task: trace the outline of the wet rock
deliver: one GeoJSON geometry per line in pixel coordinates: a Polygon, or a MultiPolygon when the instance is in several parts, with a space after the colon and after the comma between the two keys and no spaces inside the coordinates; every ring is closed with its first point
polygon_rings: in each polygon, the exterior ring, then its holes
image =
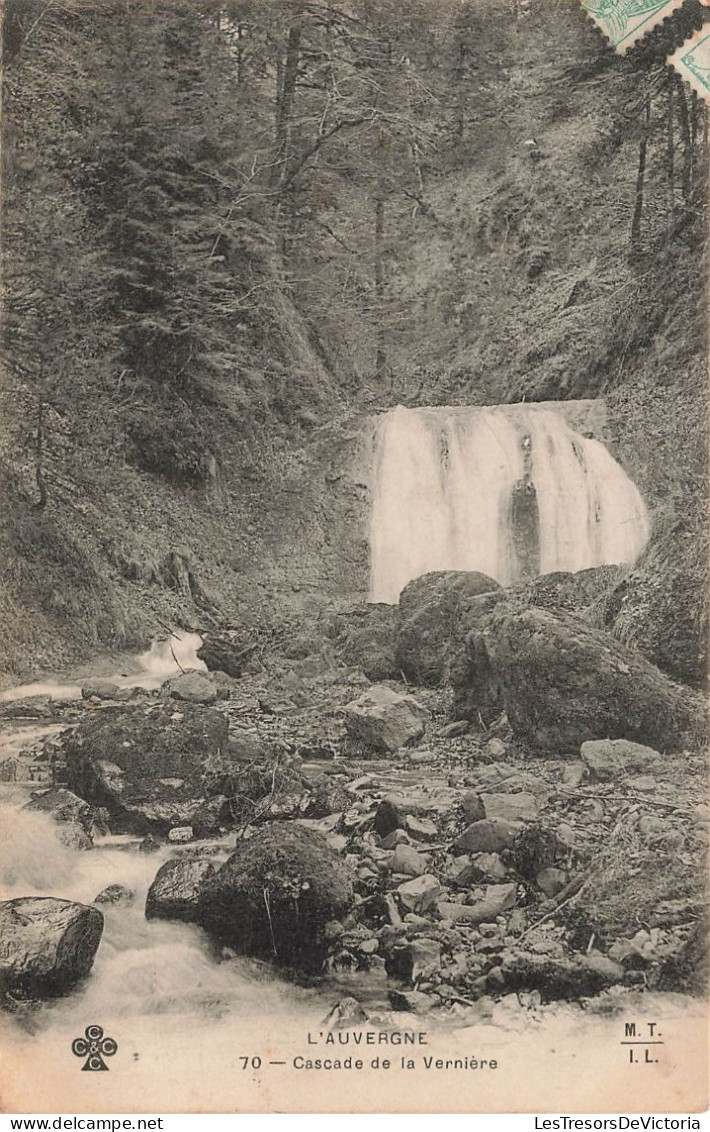
{"type": "MultiPolygon", "coordinates": [[[[395,796],[390,796],[381,801],[374,816],[373,829],[377,835],[384,838],[398,829],[404,830],[404,824],[407,812],[406,808],[408,804],[405,799],[395,796]]],[[[383,847],[390,848],[389,844],[383,847]]]]}
{"type": "Polygon", "coordinates": [[[190,842],[193,837],[193,833],[192,826],[186,826],[174,827],[169,830],[167,836],[168,842],[174,844],[182,844],[190,842]]]}
{"type": "Polygon", "coordinates": [[[213,709],[185,703],[179,707],[161,703],[146,709],[142,707],[117,708],[96,714],[62,739],[69,787],[86,800],[107,807],[118,827],[144,833],[154,829],[166,831],[176,825],[188,824],[205,794],[220,791],[211,787],[222,772],[234,769],[236,760],[228,751],[228,723],[224,716],[213,709]]]}
{"type": "Polygon", "coordinates": [[[320,1023],[327,1031],[354,1028],[359,1026],[367,1020],[366,1012],[360,1003],[353,997],[348,997],[335,1004],[320,1023]]]}
{"type": "Polygon", "coordinates": [[[0,994],[4,996],[42,999],[64,994],[77,985],[90,972],[103,930],[103,916],[98,909],[71,901],[46,897],[26,897],[0,902],[0,934],[4,943],[0,952],[0,994]]]}
{"type": "Polygon", "coordinates": [[[520,829],[519,825],[501,818],[493,818],[475,822],[470,825],[454,840],[452,848],[455,852],[473,854],[482,852],[497,853],[512,846],[516,836],[520,829]]]}
{"type": "Polygon", "coordinates": [[[224,795],[220,794],[206,800],[199,806],[192,819],[192,835],[196,840],[218,836],[225,829],[229,829],[233,823],[231,804],[229,799],[224,795]]]}
{"type": "Polygon", "coordinates": [[[209,671],[221,671],[234,679],[240,678],[247,669],[250,657],[256,648],[256,644],[243,635],[233,632],[225,632],[221,633],[209,631],[203,634],[203,643],[197,651],[198,658],[203,661],[209,671]]]}
{"type": "Polygon", "coordinates": [[[622,981],[624,977],[624,971],[620,964],[602,955],[589,955],[567,958],[536,954],[532,951],[517,951],[504,958],[501,969],[504,984],[508,989],[525,990],[536,989],[540,991],[544,1002],[562,998],[576,999],[597,993],[606,987],[622,981]]]}
{"type": "Polygon", "coordinates": [[[434,1006],[438,1005],[440,1000],[436,997],[417,990],[389,990],[388,997],[393,1010],[422,1014],[429,1012],[434,1006]]]}
{"type": "Polygon", "coordinates": [[[61,711],[61,703],[45,695],[39,695],[17,699],[8,702],[0,703],[0,719],[51,719],[61,711]]]}
{"type": "Polygon", "coordinates": [[[387,974],[404,982],[414,984],[419,980],[437,974],[441,967],[441,944],[436,940],[419,936],[416,940],[397,942],[387,957],[385,967],[387,974]]]}
{"type": "Polygon", "coordinates": [[[57,823],[56,833],[57,839],[66,847],[76,851],[86,851],[93,848],[93,841],[91,837],[77,821],[72,820],[68,821],[57,823]]]}
{"type": "Polygon", "coordinates": [[[532,794],[522,792],[517,794],[499,793],[485,793],[481,795],[481,800],[484,810],[484,814],[487,819],[502,819],[510,822],[531,821],[537,817],[538,809],[536,800],[532,794]]]}
{"type": "Polygon", "coordinates": [[[164,687],[168,695],[173,699],[195,704],[212,704],[218,699],[218,691],[215,685],[209,678],[198,672],[186,672],[169,680],[164,687]]]}
{"type": "MultiPolygon", "coordinates": [[[[573,614],[513,606],[508,601],[490,614],[484,629],[470,635],[467,641],[468,664],[477,687],[480,682],[497,693],[517,738],[536,750],[570,756],[585,741],[602,738],[623,738],[639,743],[653,742],[667,752],[702,743],[707,724],[698,699],[675,684],[636,653],[573,614]]],[[[475,710],[465,679],[455,681],[454,709],[458,715],[475,718],[475,710]]]]}
{"type": "Polygon", "coordinates": [[[569,880],[569,874],[564,870],[553,867],[548,867],[543,869],[537,874],[536,881],[537,885],[548,898],[552,899],[565,888],[569,880]]]}
{"type": "Polygon", "coordinates": [[[39,793],[33,793],[31,800],[23,809],[47,814],[56,821],[62,823],[72,822],[79,825],[86,834],[90,834],[97,820],[95,808],[71,791],[60,787],[55,787],[39,793]]]}
{"type": "Polygon", "coordinates": [[[413,848],[406,844],[401,843],[396,846],[390,863],[390,867],[393,873],[399,873],[415,877],[425,875],[427,868],[427,861],[413,848]]]}
{"type": "Polygon", "coordinates": [[[160,841],[150,834],[147,834],[141,841],[138,846],[138,852],[149,854],[158,851],[161,847],[160,841]]]}
{"type": "Polygon", "coordinates": [[[582,743],[581,758],[595,780],[602,781],[612,780],[625,773],[642,772],[652,769],[657,769],[662,762],[661,756],[653,748],[623,739],[602,739],[582,743]]]}
{"type": "Polygon", "coordinates": [[[93,903],[98,904],[123,905],[131,903],[135,898],[136,894],[135,890],[130,889],[120,884],[116,883],[108,886],[95,896],[93,903]]]}
{"type": "Polygon", "coordinates": [[[216,866],[212,861],[202,858],[180,856],[167,861],[160,868],[149,889],[146,900],[145,914],[148,919],[154,918],[192,922],[198,920],[198,902],[202,884],[216,873],[216,866]]]}
{"type": "Polygon", "coordinates": [[[128,701],[135,695],[135,689],[121,686],[107,679],[94,678],[85,682],[81,688],[82,699],[87,700],[94,698],[101,700],[118,701],[128,701]]]}
{"type": "Polygon", "coordinates": [[[308,829],[286,823],[274,823],[239,845],[229,859],[202,887],[200,895],[200,923],[214,936],[243,953],[274,958],[281,964],[311,970],[320,968],[326,952],[325,926],[329,921],[342,919],[354,900],[351,872],[346,863],[331,850],[320,835],[308,829]]]}
{"type": "Polygon", "coordinates": [[[430,874],[425,874],[412,880],[404,882],[398,886],[396,893],[401,906],[407,911],[423,913],[434,904],[441,890],[440,884],[437,878],[430,874]]]}
{"type": "Polygon", "coordinates": [[[345,725],[347,733],[367,750],[393,753],[401,747],[415,742],[423,736],[425,729],[425,722],[429,717],[429,712],[412,697],[395,692],[385,685],[374,685],[357,700],[345,706],[345,725]]]}

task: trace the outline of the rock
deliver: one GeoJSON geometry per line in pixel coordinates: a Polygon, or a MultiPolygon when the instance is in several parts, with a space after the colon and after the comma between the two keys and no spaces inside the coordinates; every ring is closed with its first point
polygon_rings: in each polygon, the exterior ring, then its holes
{"type": "Polygon", "coordinates": [[[520,829],[519,825],[501,818],[486,819],[472,823],[454,840],[452,848],[458,853],[498,853],[502,850],[512,846],[516,836],[520,829]]]}
{"type": "Polygon", "coordinates": [[[26,697],[0,703],[0,718],[7,719],[24,719],[28,718],[51,719],[59,712],[61,704],[45,694],[36,696],[26,697]]]}
{"type": "Polygon", "coordinates": [[[565,765],[562,775],[562,784],[573,790],[579,786],[587,773],[587,769],[582,761],[578,762],[572,762],[565,765]]]}
{"type": "Polygon", "coordinates": [[[281,964],[308,970],[319,969],[326,952],[325,926],[329,921],[340,919],[347,913],[354,899],[351,873],[346,863],[331,850],[320,835],[305,828],[284,823],[273,823],[239,845],[219,871],[205,882],[201,889],[199,922],[213,935],[239,952],[273,958],[281,964]]]}
{"type": "Polygon", "coordinates": [[[486,754],[495,759],[499,759],[505,755],[507,751],[507,746],[503,740],[495,736],[485,744],[484,750],[486,754]]]}
{"type": "Polygon", "coordinates": [[[437,974],[441,967],[441,944],[436,940],[424,937],[419,937],[411,941],[396,943],[386,960],[385,969],[387,974],[413,985],[419,980],[437,974]]]}
{"type": "Polygon", "coordinates": [[[90,804],[71,791],[60,787],[54,787],[40,793],[33,793],[31,800],[23,809],[48,814],[56,821],[62,823],[72,822],[78,824],[86,834],[90,834],[97,820],[96,811],[90,804]]]}
{"type": "Polygon", "coordinates": [[[198,902],[202,884],[216,873],[216,867],[213,862],[204,858],[180,856],[169,860],[161,866],[151,885],[146,898],[145,914],[148,919],[154,918],[192,922],[198,920],[198,902]]]}
{"type": "Polygon", "coordinates": [[[653,776],[645,775],[632,777],[628,779],[628,786],[632,789],[642,793],[651,793],[655,791],[657,787],[657,781],[653,776]]]}
{"type": "Polygon", "coordinates": [[[604,956],[577,956],[569,958],[540,955],[532,951],[517,951],[505,957],[501,966],[504,984],[508,989],[525,990],[538,989],[544,1002],[562,998],[574,1000],[597,993],[606,987],[623,980],[624,972],[621,965],[604,956]]]}
{"type": "Polygon", "coordinates": [[[405,910],[419,913],[424,912],[434,904],[441,890],[441,887],[437,878],[430,874],[424,874],[412,880],[403,882],[396,890],[400,904],[405,910]]]}
{"type": "Polygon", "coordinates": [[[367,1021],[367,1015],[361,1004],[354,997],[347,997],[334,1005],[320,1024],[327,1030],[353,1029],[367,1021]]]}
{"type": "Polygon", "coordinates": [[[502,793],[485,793],[481,795],[481,801],[483,805],[485,817],[489,819],[503,819],[510,822],[535,820],[538,813],[537,801],[532,794],[523,792],[514,794],[502,793]]]}
{"type": "Polygon", "coordinates": [[[76,851],[86,851],[93,848],[93,841],[91,837],[77,821],[72,820],[58,823],[56,831],[57,839],[66,847],[76,851]]]}
{"type": "Polygon", "coordinates": [[[662,966],[659,985],[661,990],[671,990],[693,995],[704,1000],[707,996],[710,970],[709,961],[710,920],[706,912],[693,926],[676,954],[669,957],[662,966]]]}
{"type": "Polygon", "coordinates": [[[378,752],[393,753],[401,747],[415,742],[423,736],[425,729],[425,722],[429,717],[429,712],[410,696],[395,692],[385,685],[374,685],[358,699],[345,706],[345,725],[348,735],[367,749],[378,752]]]}
{"type": "Polygon", "coordinates": [[[431,819],[424,817],[419,817],[414,814],[407,814],[405,818],[405,828],[410,835],[417,840],[428,842],[436,841],[438,835],[438,831],[436,826],[431,819]]]}
{"type": "Polygon", "coordinates": [[[161,843],[152,835],[148,833],[141,841],[138,846],[138,851],[142,853],[152,853],[158,851],[161,847],[161,843]]]}
{"type": "Polygon", "coordinates": [[[601,781],[611,780],[625,773],[636,771],[642,772],[651,769],[657,769],[662,761],[658,752],[649,747],[623,739],[601,739],[583,742],[581,749],[582,761],[596,780],[601,781]]]}
{"type": "Polygon", "coordinates": [[[493,920],[499,915],[513,907],[516,899],[516,886],[513,884],[487,885],[485,898],[472,904],[459,904],[440,900],[436,905],[442,918],[456,922],[466,922],[474,924],[479,924],[493,920]]]}
{"type": "Polygon", "coordinates": [[[569,874],[564,870],[554,867],[548,867],[543,869],[537,874],[536,883],[541,890],[549,899],[553,899],[560,892],[564,889],[569,880],[569,874]]]}
{"type": "Polygon", "coordinates": [[[118,826],[135,832],[162,831],[190,822],[205,793],[219,793],[220,775],[240,770],[238,762],[228,745],[228,723],[224,716],[213,709],[185,703],[178,708],[160,702],[149,709],[131,706],[98,713],[62,738],[69,787],[86,800],[107,807],[118,826]]]}
{"type": "Polygon", "coordinates": [[[168,680],[164,687],[170,697],[177,700],[195,704],[210,704],[216,701],[218,697],[218,689],[210,679],[198,672],[187,672],[168,680]]]}
{"type": "Polygon", "coordinates": [[[427,868],[427,861],[413,848],[406,844],[401,843],[396,846],[390,863],[390,867],[393,873],[401,873],[414,877],[425,875],[427,868]]]}
{"type": "Polygon", "coordinates": [[[493,853],[480,853],[470,860],[469,864],[458,873],[456,880],[457,887],[469,887],[483,880],[492,881],[502,881],[506,875],[506,869],[497,853],[493,853]]]}
{"type": "Polygon", "coordinates": [[[426,1013],[439,1003],[439,999],[426,993],[414,990],[389,990],[388,996],[392,1008],[397,1011],[404,1011],[419,1014],[426,1013]]]}
{"type": "Polygon", "coordinates": [[[231,805],[230,801],[225,795],[219,794],[206,800],[199,806],[192,819],[192,836],[197,840],[218,836],[225,829],[229,829],[233,822],[231,805]]]}
{"type": "Polygon", "coordinates": [[[122,905],[131,903],[135,898],[136,894],[135,890],[129,889],[120,884],[116,883],[108,886],[100,892],[94,899],[93,903],[116,905],[122,905]]]}
{"type": "Polygon", "coordinates": [[[463,815],[466,820],[469,824],[483,820],[486,816],[482,801],[478,794],[474,791],[469,791],[463,797],[460,804],[463,815]]]}
{"type": "Polygon", "coordinates": [[[64,994],[74,987],[90,972],[103,930],[103,916],[98,909],[71,901],[46,897],[25,897],[0,902],[0,933],[3,943],[0,952],[0,994],[13,997],[42,999],[64,994]]]}
{"type": "Polygon", "coordinates": [[[380,848],[387,850],[395,849],[400,844],[409,844],[410,840],[408,835],[404,829],[398,828],[393,830],[385,836],[380,839],[380,848]]]}
{"type": "Polygon", "coordinates": [[[198,658],[203,661],[209,671],[220,670],[235,679],[243,675],[248,665],[250,656],[255,650],[257,645],[245,637],[236,633],[228,632],[220,633],[209,631],[203,634],[203,643],[197,651],[198,658]]]}
{"type": "Polygon", "coordinates": [[[369,680],[375,682],[401,678],[396,662],[394,644],[400,620],[399,610],[396,606],[376,603],[361,606],[333,618],[334,644],[336,654],[343,663],[361,670],[369,680]]]}
{"type": "Polygon", "coordinates": [[[470,729],[470,722],[467,720],[458,720],[444,726],[438,733],[439,737],[445,739],[456,738],[465,734],[470,729]]]}
{"type": "Polygon", "coordinates": [[[450,655],[462,630],[462,621],[469,630],[472,624],[464,621],[463,614],[470,598],[501,589],[498,583],[485,575],[475,572],[444,571],[426,574],[410,582],[400,594],[399,605],[403,619],[395,643],[395,655],[397,667],[407,679],[420,684],[437,686],[447,678],[450,655]]]}
{"type": "MultiPolygon", "coordinates": [[[[398,829],[404,829],[404,822],[406,814],[405,808],[406,804],[405,800],[395,796],[382,799],[377,809],[373,824],[373,829],[381,838],[385,838],[391,833],[398,829]]],[[[390,848],[390,845],[383,845],[384,848],[390,848]]]]}
{"type": "Polygon", "coordinates": [[[0,781],[5,782],[15,782],[21,779],[23,768],[23,764],[16,758],[10,756],[0,761],[0,781]]]}
{"type": "Polygon", "coordinates": [[[172,827],[168,832],[167,839],[169,843],[178,844],[183,844],[191,841],[193,837],[193,833],[192,826],[172,827]]]}
{"type": "Polygon", "coordinates": [[[87,700],[94,698],[113,701],[128,701],[135,695],[135,689],[121,686],[107,679],[93,678],[84,683],[81,688],[82,699],[87,700]]]}
{"type": "Polygon", "coordinates": [[[506,712],[516,738],[535,750],[569,756],[585,741],[607,737],[628,739],[638,743],[653,742],[667,752],[702,743],[707,724],[698,699],[675,684],[636,653],[573,614],[516,606],[507,601],[489,614],[484,628],[467,637],[468,676],[459,672],[454,683],[454,709],[457,715],[475,718],[479,709],[475,701],[478,692],[498,698],[506,712]]]}
{"type": "Polygon", "coordinates": [[[325,817],[332,814],[345,811],[350,808],[352,798],[342,786],[326,779],[313,785],[307,807],[306,814],[310,817],[325,817]]]}

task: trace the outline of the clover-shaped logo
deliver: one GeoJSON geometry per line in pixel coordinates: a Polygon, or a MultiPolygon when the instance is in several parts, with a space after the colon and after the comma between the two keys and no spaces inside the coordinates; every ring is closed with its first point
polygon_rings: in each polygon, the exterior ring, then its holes
{"type": "Polygon", "coordinates": [[[103,1027],[97,1025],[90,1025],[86,1027],[84,1037],[79,1037],[73,1040],[71,1048],[76,1057],[87,1057],[82,1069],[86,1071],[107,1071],[108,1067],[102,1058],[112,1056],[117,1052],[118,1044],[113,1038],[105,1037],[103,1027]]]}

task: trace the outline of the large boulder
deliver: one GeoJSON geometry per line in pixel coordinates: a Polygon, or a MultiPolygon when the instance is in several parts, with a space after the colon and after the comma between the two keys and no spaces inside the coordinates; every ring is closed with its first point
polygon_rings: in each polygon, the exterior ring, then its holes
{"type": "Polygon", "coordinates": [[[372,603],[359,606],[347,612],[338,614],[331,623],[336,653],[340,660],[349,666],[361,669],[368,679],[376,682],[400,677],[395,657],[395,640],[400,620],[399,610],[397,606],[379,603],[372,603]]]}
{"type": "Polygon", "coordinates": [[[703,707],[690,693],[676,685],[641,656],[573,614],[505,603],[489,615],[485,628],[470,635],[467,641],[467,667],[454,686],[454,710],[456,717],[476,718],[480,709],[477,698],[494,697],[506,712],[516,737],[535,750],[577,757],[581,743],[598,738],[624,738],[668,752],[702,741],[705,727],[703,707]]]}
{"type": "Polygon", "coordinates": [[[27,897],[0,902],[0,934],[3,942],[0,951],[0,995],[12,998],[49,998],[68,992],[89,973],[102,935],[104,919],[102,913],[96,908],[66,900],[46,897],[27,897]]]}
{"type": "Polygon", "coordinates": [[[209,631],[203,634],[203,643],[197,651],[198,658],[203,661],[209,671],[221,671],[233,678],[239,678],[246,670],[251,656],[257,647],[255,643],[243,635],[235,631],[215,632],[209,631]]]}
{"type": "Polygon", "coordinates": [[[229,748],[227,719],[216,710],[189,704],[175,705],[157,704],[148,709],[137,707],[116,708],[83,722],[63,739],[69,787],[86,800],[106,807],[121,828],[142,832],[155,828],[166,831],[177,825],[189,824],[197,807],[215,781],[215,794],[224,776],[240,764],[229,748]]]}
{"type": "Polygon", "coordinates": [[[213,936],[242,953],[274,959],[281,965],[315,971],[321,966],[327,947],[325,928],[329,921],[338,921],[350,910],[354,897],[350,869],[317,832],[287,823],[274,823],[239,845],[225,864],[202,884],[199,899],[199,921],[213,936]]]}
{"type": "Polygon", "coordinates": [[[102,678],[93,678],[86,681],[81,687],[81,698],[86,700],[99,699],[115,701],[129,701],[136,693],[136,689],[122,686],[110,680],[102,678]]]}
{"type": "Polygon", "coordinates": [[[430,713],[412,697],[395,692],[386,685],[373,685],[361,697],[345,706],[345,725],[348,735],[366,749],[376,752],[393,753],[401,747],[416,741],[424,735],[426,720],[430,719],[430,713]]]}
{"type": "Polygon", "coordinates": [[[155,918],[192,922],[198,919],[198,903],[200,890],[204,882],[216,873],[215,863],[207,858],[198,858],[182,856],[168,860],[162,865],[152,883],[147,894],[145,910],[146,919],[155,918]]]}
{"type": "Polygon", "coordinates": [[[54,787],[48,790],[33,794],[30,802],[25,805],[24,809],[48,814],[52,819],[60,823],[70,823],[79,825],[87,835],[91,834],[93,827],[98,823],[98,816],[94,807],[71,791],[61,787],[54,787]]]}
{"type": "Polygon", "coordinates": [[[444,571],[426,574],[409,583],[400,594],[399,604],[403,619],[395,644],[396,667],[407,679],[420,684],[437,686],[446,680],[452,646],[465,627],[472,628],[467,613],[471,599],[501,590],[499,584],[488,576],[477,572],[444,571]]]}

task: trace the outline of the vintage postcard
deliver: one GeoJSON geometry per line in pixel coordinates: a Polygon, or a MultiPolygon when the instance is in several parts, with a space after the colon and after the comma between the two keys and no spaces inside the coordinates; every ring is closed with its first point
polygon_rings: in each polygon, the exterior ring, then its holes
{"type": "Polygon", "coordinates": [[[379,1113],[618,1113],[617,1128],[696,1128],[708,1102],[707,919],[707,220],[710,9],[699,0],[5,0],[2,9],[2,390],[0,529],[0,1111],[12,1114],[379,1113]]]}

